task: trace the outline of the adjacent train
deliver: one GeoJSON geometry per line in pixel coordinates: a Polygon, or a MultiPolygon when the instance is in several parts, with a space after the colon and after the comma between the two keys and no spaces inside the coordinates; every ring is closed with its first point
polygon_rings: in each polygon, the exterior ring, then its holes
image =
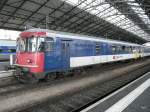
{"type": "Polygon", "coordinates": [[[50,77],[55,78],[57,74],[62,73],[67,73],[70,71],[78,70],[85,67],[103,63],[114,62],[124,60],[137,59],[143,57],[149,56],[150,54],[150,47],[148,47],[141,45],[125,42],[106,39],[101,38],[97,38],[89,36],[75,34],[63,32],[53,31],[45,29],[38,29],[34,28],[36,29],[30,29],[25,31],[20,34],[20,36],[17,41],[16,64],[15,63],[16,69],[15,75],[16,74],[17,74],[20,80],[24,82],[24,81],[33,82],[38,80],[38,79],[50,77]]]}
{"type": "Polygon", "coordinates": [[[16,41],[15,40],[11,40],[1,39],[0,42],[0,61],[9,61],[10,56],[11,54],[15,54],[16,52],[16,41]]]}

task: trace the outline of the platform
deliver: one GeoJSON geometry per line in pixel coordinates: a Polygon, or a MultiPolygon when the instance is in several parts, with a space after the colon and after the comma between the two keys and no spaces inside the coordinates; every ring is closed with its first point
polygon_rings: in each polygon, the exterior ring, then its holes
{"type": "Polygon", "coordinates": [[[147,73],[141,77],[134,81],[122,88],[115,92],[103,99],[90,106],[80,112],[150,112],[150,78],[150,72],[149,72],[147,73]]]}
{"type": "Polygon", "coordinates": [[[13,74],[12,75],[13,70],[8,70],[10,71],[0,71],[0,80],[2,78],[6,78],[12,76],[13,74]]]}
{"type": "Polygon", "coordinates": [[[0,71],[4,71],[5,70],[5,66],[9,66],[10,64],[10,62],[0,62],[0,71]]]}

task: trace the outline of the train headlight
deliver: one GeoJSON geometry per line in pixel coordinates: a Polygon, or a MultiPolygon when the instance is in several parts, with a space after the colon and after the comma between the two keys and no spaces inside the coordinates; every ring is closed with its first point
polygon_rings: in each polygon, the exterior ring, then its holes
{"type": "Polygon", "coordinates": [[[28,58],[27,63],[32,63],[32,61],[33,60],[29,59],[28,58]]]}

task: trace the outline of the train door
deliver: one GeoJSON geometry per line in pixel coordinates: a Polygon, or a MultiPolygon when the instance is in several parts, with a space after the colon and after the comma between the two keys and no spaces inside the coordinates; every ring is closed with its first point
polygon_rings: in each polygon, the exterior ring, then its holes
{"type": "Polygon", "coordinates": [[[101,47],[102,45],[102,62],[107,62],[108,59],[107,55],[108,57],[108,48],[109,50],[108,45],[107,43],[102,43],[101,47]]]}
{"type": "Polygon", "coordinates": [[[44,47],[45,45],[45,53],[44,51],[45,57],[45,70],[48,71],[54,71],[60,69],[60,60],[59,53],[56,52],[59,52],[59,49],[57,48],[58,44],[57,46],[58,43],[56,39],[54,42],[54,39],[50,37],[46,37],[45,40],[44,47]]]}
{"type": "Polygon", "coordinates": [[[62,69],[65,70],[69,69],[70,65],[70,41],[65,41],[63,39],[61,44],[62,46],[62,54],[61,52],[62,56],[61,54],[62,58],[62,69]]]}

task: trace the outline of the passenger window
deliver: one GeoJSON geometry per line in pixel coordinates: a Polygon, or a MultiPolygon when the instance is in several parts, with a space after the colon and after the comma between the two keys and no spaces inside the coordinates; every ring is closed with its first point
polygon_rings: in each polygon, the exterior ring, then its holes
{"type": "Polygon", "coordinates": [[[128,52],[128,48],[129,47],[125,46],[125,52],[128,52]]]}
{"type": "Polygon", "coordinates": [[[62,49],[64,53],[67,53],[69,49],[69,45],[70,47],[69,43],[65,42],[62,42],[62,49]]]}
{"type": "Polygon", "coordinates": [[[132,52],[131,51],[130,47],[126,47],[126,52],[128,53],[132,52]]]}
{"type": "Polygon", "coordinates": [[[142,53],[143,52],[143,48],[140,48],[140,53],[142,53]]]}
{"type": "Polygon", "coordinates": [[[116,53],[116,49],[117,51],[116,47],[117,46],[112,46],[112,53],[116,53]]]}
{"type": "Polygon", "coordinates": [[[45,45],[44,48],[45,46],[45,51],[53,51],[54,49],[54,40],[52,38],[48,37],[47,37],[45,41],[45,45]]]}
{"type": "Polygon", "coordinates": [[[121,53],[120,52],[122,51],[122,47],[121,46],[117,46],[117,52],[121,53]]]}
{"type": "Polygon", "coordinates": [[[11,53],[15,53],[16,51],[16,49],[9,49],[8,52],[11,53]]]}
{"type": "Polygon", "coordinates": [[[130,53],[133,53],[133,50],[131,45],[130,48],[130,53]]]}
{"type": "Polygon", "coordinates": [[[122,46],[122,50],[124,53],[125,49],[125,46],[122,46]]]}
{"type": "Polygon", "coordinates": [[[132,49],[133,53],[136,53],[137,52],[136,47],[133,47],[132,49]]]}
{"type": "Polygon", "coordinates": [[[96,54],[100,54],[100,49],[101,51],[100,44],[100,43],[96,43],[96,54]]]}

